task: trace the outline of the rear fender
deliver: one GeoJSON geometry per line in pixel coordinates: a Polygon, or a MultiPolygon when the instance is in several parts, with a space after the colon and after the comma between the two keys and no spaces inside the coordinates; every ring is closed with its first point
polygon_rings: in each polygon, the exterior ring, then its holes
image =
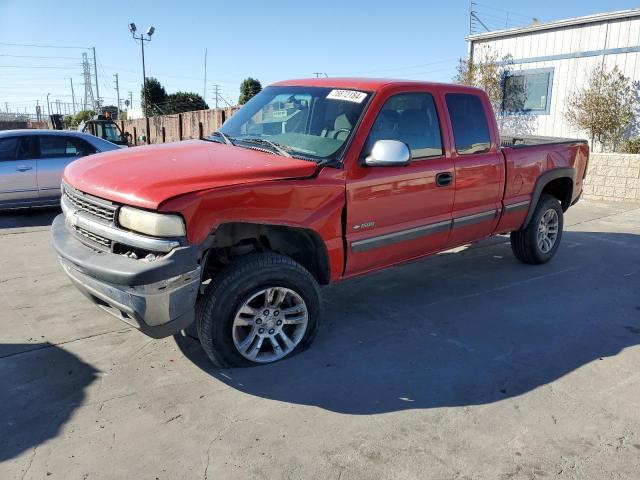
{"type": "MultiPolygon", "coordinates": [[[[545,172],[538,178],[534,187],[527,215],[521,229],[523,229],[527,227],[534,213],[543,190],[548,184],[554,180],[562,178],[570,178],[573,188],[576,172],[574,168],[562,167],[564,168],[556,168],[545,172]]],[[[569,192],[567,206],[563,201],[563,210],[566,210],[571,202],[572,192],[569,192]]]]}

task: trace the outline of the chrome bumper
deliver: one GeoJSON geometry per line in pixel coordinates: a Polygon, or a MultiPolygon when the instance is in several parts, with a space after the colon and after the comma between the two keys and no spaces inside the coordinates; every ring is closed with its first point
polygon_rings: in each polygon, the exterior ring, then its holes
{"type": "Polygon", "coordinates": [[[187,327],[195,319],[195,305],[200,286],[201,270],[199,263],[199,252],[197,246],[179,246],[154,261],[137,260],[109,252],[97,251],[88,247],[72,233],[73,221],[69,222],[69,215],[59,215],[53,222],[51,230],[53,245],[59,256],[62,266],[69,277],[82,294],[106,311],[155,339],[172,335],[187,327]]]}
{"type": "Polygon", "coordinates": [[[133,286],[124,286],[101,281],[82,272],[71,263],[61,257],[61,263],[66,273],[81,293],[104,310],[153,338],[161,338],[175,334],[192,323],[195,317],[195,305],[200,283],[200,268],[167,280],[163,280],[152,284],[133,286]]]}

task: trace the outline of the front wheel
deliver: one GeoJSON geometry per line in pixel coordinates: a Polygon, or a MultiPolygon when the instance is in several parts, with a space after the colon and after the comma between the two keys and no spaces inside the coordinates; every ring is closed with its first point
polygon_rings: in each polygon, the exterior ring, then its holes
{"type": "Polygon", "coordinates": [[[540,199],[528,226],[522,230],[511,232],[510,239],[514,254],[521,262],[529,264],[539,264],[546,263],[555,255],[561,240],[563,229],[563,212],[559,201],[551,195],[543,195],[540,199]]]}
{"type": "Polygon", "coordinates": [[[299,264],[287,256],[271,253],[261,253],[239,258],[224,269],[206,290],[197,309],[196,324],[200,341],[210,360],[218,367],[230,367],[249,366],[274,362],[297,353],[311,342],[317,332],[321,305],[318,285],[312,275],[299,264]]]}

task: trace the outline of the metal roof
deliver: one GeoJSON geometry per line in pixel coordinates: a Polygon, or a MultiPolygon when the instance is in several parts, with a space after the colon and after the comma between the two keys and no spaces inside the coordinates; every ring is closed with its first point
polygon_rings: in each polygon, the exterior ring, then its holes
{"type": "Polygon", "coordinates": [[[467,36],[465,40],[470,41],[481,40],[512,36],[516,36],[522,34],[531,33],[594,23],[607,22],[607,21],[640,17],[640,8],[584,16],[561,20],[524,27],[520,27],[477,34],[467,36]]]}

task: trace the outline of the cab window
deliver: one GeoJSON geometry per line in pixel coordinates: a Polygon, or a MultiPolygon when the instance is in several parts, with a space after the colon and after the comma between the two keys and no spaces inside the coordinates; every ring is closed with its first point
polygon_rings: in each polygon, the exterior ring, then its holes
{"type": "Polygon", "coordinates": [[[0,161],[16,160],[16,152],[18,144],[18,137],[11,137],[9,138],[4,138],[0,139],[0,161]]]}
{"type": "Polygon", "coordinates": [[[489,129],[483,105],[478,96],[470,94],[446,94],[446,102],[452,126],[456,150],[460,155],[487,152],[490,148],[490,140],[489,129]]]}
{"type": "Polygon", "coordinates": [[[40,158],[57,158],[82,156],[95,153],[95,149],[83,140],[70,137],[48,135],[40,136],[40,158]]]}
{"type": "Polygon", "coordinates": [[[387,100],[378,115],[367,140],[367,151],[370,151],[377,140],[396,140],[404,142],[409,146],[413,159],[429,158],[443,155],[440,126],[434,101],[432,95],[425,93],[404,93],[393,96],[387,100]]]}

